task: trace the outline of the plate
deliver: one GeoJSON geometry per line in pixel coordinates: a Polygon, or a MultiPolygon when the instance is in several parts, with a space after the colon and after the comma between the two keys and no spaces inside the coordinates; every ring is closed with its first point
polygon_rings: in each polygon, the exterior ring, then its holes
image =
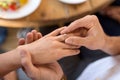
{"type": "Polygon", "coordinates": [[[58,0],[64,3],[71,4],[79,4],[85,2],[87,0],[58,0]]]}
{"type": "Polygon", "coordinates": [[[25,17],[29,15],[35,11],[39,6],[41,2],[41,0],[28,0],[28,3],[19,9],[15,11],[0,11],[0,18],[7,19],[17,19],[25,17]]]}

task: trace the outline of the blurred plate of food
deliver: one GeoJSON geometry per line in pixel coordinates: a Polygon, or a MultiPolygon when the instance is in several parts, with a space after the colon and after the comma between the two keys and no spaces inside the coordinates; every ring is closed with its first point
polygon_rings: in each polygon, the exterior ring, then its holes
{"type": "Polygon", "coordinates": [[[7,19],[17,19],[25,17],[29,15],[35,11],[39,6],[41,2],[41,0],[0,0],[0,18],[7,19]]]}
{"type": "Polygon", "coordinates": [[[87,0],[58,0],[64,3],[71,4],[79,4],[85,2],[87,0]]]}

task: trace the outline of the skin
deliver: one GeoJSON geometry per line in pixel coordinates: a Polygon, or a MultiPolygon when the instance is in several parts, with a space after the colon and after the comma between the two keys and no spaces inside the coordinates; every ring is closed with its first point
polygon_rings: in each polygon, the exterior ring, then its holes
{"type": "Polygon", "coordinates": [[[71,23],[67,28],[62,31],[61,30],[61,34],[67,34],[67,33],[75,31],[75,30],[80,28],[83,27],[87,29],[88,31],[86,37],[77,36],[73,36],[66,39],[65,42],[72,45],[80,46],[84,46],[92,50],[96,50],[98,49],[103,51],[111,55],[116,55],[120,54],[120,37],[112,37],[105,34],[101,26],[97,17],[93,15],[89,15],[81,19],[79,19],[71,23]]]}
{"type": "MultiPolygon", "coordinates": [[[[96,16],[92,15],[93,16],[87,16],[81,19],[77,20],[72,23],[66,28],[56,31],[58,32],[53,32],[43,38],[40,39],[32,43],[31,43],[32,45],[30,46],[35,47],[33,48],[37,50],[35,51],[28,47],[29,43],[28,45],[27,43],[27,50],[26,47],[22,48],[20,48],[20,52],[19,50],[20,56],[18,57],[22,58],[20,60],[22,64],[19,64],[25,67],[23,68],[25,69],[27,74],[34,80],[38,80],[42,79],[44,80],[45,78],[43,77],[47,74],[44,71],[45,70],[47,70],[49,72],[50,69],[47,68],[47,69],[43,66],[43,73],[39,73],[39,71],[42,69],[37,67],[38,65],[39,64],[32,65],[34,64],[34,59],[35,59],[31,53],[38,54],[38,52],[37,51],[40,44],[45,43],[44,40],[49,42],[45,42],[48,44],[52,42],[50,41],[54,41],[57,40],[58,44],[60,40],[61,44],[62,42],[63,44],[64,40],[67,46],[69,43],[70,47],[72,44],[72,48],[71,49],[74,50],[76,45],[76,47],[80,46],[84,46],[90,49],[94,50],[99,49],[104,51],[112,55],[115,55],[120,53],[120,45],[119,40],[120,42],[120,37],[112,37],[108,36],[104,33],[102,28],[96,16]],[[82,27],[86,28],[87,32],[86,35],[81,37],[80,35],[72,35],[71,37],[65,34],[73,33],[71,32],[76,32],[76,30],[81,28],[82,27]],[[37,74],[36,73],[36,72],[42,75],[43,78],[41,78],[41,76],[37,74]],[[37,41],[39,41],[40,40],[39,44],[37,41]],[[62,35],[60,35],[60,31],[62,35]],[[48,38],[49,40],[45,39],[48,38]],[[37,46],[33,46],[35,45],[37,45],[37,46]],[[58,35],[59,35],[59,36],[55,36],[58,35]],[[32,44],[34,43],[34,45],[32,44]],[[73,46],[74,44],[74,48],[73,46]],[[63,35],[64,34],[66,35],[63,35]],[[62,39],[61,37],[62,36],[62,39]],[[52,38],[54,39],[51,39],[52,38]],[[44,41],[41,41],[42,40],[44,41]],[[41,42],[43,43],[40,43],[41,42]]],[[[40,63],[43,65],[43,63],[44,61],[44,66],[46,64],[47,60],[45,59],[42,63],[41,60],[44,58],[40,57],[41,58],[35,57],[39,60],[35,61],[35,62],[40,63]],[[40,59],[40,62],[39,61],[40,59]]],[[[52,54],[49,56],[52,57],[49,62],[49,63],[53,62],[58,59],[56,59],[52,54]],[[55,59],[54,61],[52,60],[55,59]]],[[[9,60],[7,61],[11,60],[11,57],[13,58],[12,63],[16,62],[18,61],[14,61],[16,57],[14,57],[9,55],[9,60]]],[[[40,53],[43,57],[48,58],[46,55],[48,53],[44,54],[42,53],[47,51],[44,51],[40,53]]],[[[56,47],[52,46],[50,46],[55,49],[56,48],[61,49],[57,46],[56,47]]],[[[61,48],[64,49],[69,49],[69,47],[64,46],[64,48],[61,48]]],[[[44,45],[41,50],[43,50],[45,49],[44,45]]],[[[56,75],[54,75],[49,79],[53,79],[52,77],[56,75]]],[[[49,48],[50,48],[49,46],[45,46],[49,48]]],[[[47,65],[48,67],[50,68],[52,68],[47,65]]],[[[0,71],[2,71],[1,67],[0,69],[1,69],[0,71]]],[[[15,64],[14,66],[11,67],[15,67],[15,64]]],[[[50,51],[48,50],[50,53],[51,53],[50,51]]],[[[0,60],[2,58],[1,56],[0,60]]],[[[59,60],[58,56],[57,57],[59,60]]],[[[20,62],[16,63],[17,64],[20,62]]],[[[79,34],[78,32],[77,34],[79,34]]],[[[53,45],[53,43],[51,44],[53,45]]],[[[11,53],[13,53],[12,51],[11,53]]],[[[71,55],[73,55],[72,53],[71,55]]],[[[66,56],[65,54],[64,56],[66,56]]],[[[4,64],[6,64],[5,62],[4,64]]]]}
{"type": "Polygon", "coordinates": [[[3,77],[4,80],[18,80],[16,71],[13,71],[3,77]]]}
{"type": "MultiPolygon", "coordinates": [[[[23,38],[19,39],[18,44],[19,45],[29,44],[30,43],[41,38],[42,36],[43,35],[35,30],[33,30],[26,35],[26,39],[23,38]]],[[[4,80],[18,80],[18,77],[16,71],[13,71],[3,77],[4,80]]]]}
{"type": "MultiPolygon", "coordinates": [[[[68,44],[74,45],[77,46],[85,46],[90,49],[94,50],[99,49],[104,51],[107,52],[112,55],[118,53],[120,53],[120,47],[119,40],[120,42],[120,37],[111,37],[106,35],[103,31],[103,29],[102,29],[100,24],[96,16],[92,15],[93,16],[87,16],[81,19],[77,20],[72,23],[66,28],[62,31],[61,30],[61,34],[67,34],[70,36],[64,41],[68,44]],[[84,31],[84,35],[82,34],[83,35],[82,37],[80,33],[81,31],[81,27],[84,28],[82,27],[87,28],[84,31]]],[[[40,71],[39,67],[36,67],[36,66],[32,64],[31,57],[29,54],[30,53],[25,52],[21,54],[21,59],[23,63],[22,64],[25,70],[29,77],[30,77],[34,80],[60,80],[60,78],[58,79],[56,79],[56,75],[52,76],[54,75],[49,74],[48,75],[47,74],[48,78],[45,77],[47,73],[45,73],[46,71],[47,70],[48,73],[50,72],[51,73],[50,71],[46,69],[43,70],[43,73],[42,70],[40,74],[39,70],[40,71]],[[41,76],[39,75],[42,74],[41,76]]],[[[60,75],[62,76],[58,71],[58,76],[60,75]]],[[[53,70],[52,68],[51,70],[55,71],[53,70]]],[[[48,64],[47,66],[49,67],[48,64]]],[[[60,71],[62,70],[57,70],[60,71]]]]}
{"type": "MultiPolygon", "coordinates": [[[[32,61],[30,53],[29,53],[26,51],[22,51],[20,55],[21,55],[21,59],[22,67],[23,67],[25,72],[26,72],[27,76],[31,78],[33,80],[61,80],[63,73],[63,72],[60,66],[56,60],[55,62],[43,65],[36,65],[32,64],[32,61]],[[47,74],[47,78],[46,76],[47,74]]],[[[25,44],[26,43],[28,44],[36,40],[38,40],[38,38],[35,39],[34,37],[38,34],[34,35],[33,34],[32,32],[31,35],[30,34],[28,38],[28,34],[26,39],[21,39],[20,38],[19,43],[25,44]]],[[[70,33],[67,35],[68,37],[71,36],[84,36],[86,32],[86,30],[82,28],[82,29],[75,30],[74,32],[70,33]]]]}
{"type": "MultiPolygon", "coordinates": [[[[30,32],[29,32],[26,37],[26,39],[23,38],[19,39],[18,44],[18,45],[22,45],[32,43],[32,42],[37,40],[41,38],[42,36],[43,35],[35,30],[34,30],[30,32]]],[[[86,34],[86,30],[82,28],[80,29],[79,29],[71,33],[68,33],[70,34],[66,36],[84,36],[86,34]]],[[[16,71],[12,71],[14,72],[11,72],[5,76],[4,75],[4,80],[8,80],[9,79],[13,80],[17,80],[17,78],[16,71]]],[[[59,65],[56,61],[56,63],[54,63],[56,66],[60,66],[59,65]]],[[[62,70],[60,69],[59,68],[61,67],[58,67],[58,70],[61,71],[62,74],[62,70]]],[[[56,78],[61,78],[59,77],[61,76],[57,77],[56,78]]],[[[49,63],[48,67],[50,65],[49,63]]],[[[28,76],[30,77],[29,74],[28,76]]],[[[52,64],[53,66],[53,62],[52,64]]],[[[27,69],[28,69],[28,68],[27,67],[27,69]]],[[[53,67],[53,69],[54,69],[54,68],[53,67]]],[[[32,73],[32,72],[31,71],[31,73],[32,73]]],[[[54,74],[54,76],[55,76],[55,75],[54,74]]],[[[57,80],[58,80],[59,79],[57,79],[57,80]]]]}
{"type": "Polygon", "coordinates": [[[20,54],[21,50],[24,50],[30,53],[32,57],[32,63],[35,64],[42,64],[51,63],[64,57],[69,56],[75,55],[79,53],[80,52],[78,48],[78,46],[74,46],[67,44],[66,44],[62,42],[66,39],[66,35],[59,35],[60,33],[64,28],[65,27],[61,28],[60,28],[43,37],[32,43],[24,45],[22,45],[11,51],[7,52],[4,54],[0,54],[0,62],[1,60],[0,64],[3,64],[1,65],[0,66],[0,77],[2,77],[8,73],[21,67],[22,66],[21,63],[21,58],[20,54]],[[7,66],[7,68],[5,67],[3,66],[7,66]]]}
{"type": "Polygon", "coordinates": [[[36,56],[34,56],[31,54],[33,57],[31,58],[36,60],[35,61],[36,65],[37,63],[42,64],[47,63],[54,62],[54,60],[57,60],[63,58],[63,56],[61,56],[59,55],[64,55],[64,57],[68,56],[68,55],[72,55],[71,56],[79,53],[79,50],[77,48],[79,47],[70,45],[66,44],[65,44],[61,41],[63,41],[69,36],[65,35],[56,36],[60,34],[60,31],[64,29],[65,28],[61,28],[57,30],[57,31],[58,32],[54,31],[38,40],[32,43],[27,45],[24,46],[26,46],[26,50],[30,51],[32,53],[36,54],[36,56]],[[35,48],[33,48],[29,47],[30,44],[31,46],[35,48]],[[51,56],[53,56],[48,58],[48,55],[51,56]],[[41,60],[43,59],[44,61],[40,61],[41,58],[41,60]],[[42,47],[39,46],[43,45],[42,46],[42,47]],[[40,52],[40,56],[39,54],[40,52]],[[54,56],[53,54],[54,52],[54,56]]]}
{"type": "MultiPolygon", "coordinates": [[[[63,74],[63,72],[60,66],[56,60],[55,62],[43,65],[33,65],[32,62],[31,56],[29,52],[23,50],[23,52],[22,50],[20,54],[21,56],[21,62],[25,72],[26,72],[27,76],[31,78],[33,80],[60,80],[63,74]],[[45,76],[48,75],[47,77],[45,76]]],[[[19,39],[19,43],[20,45],[24,45],[25,43],[28,44],[41,38],[43,36],[39,34],[42,34],[40,33],[39,33],[35,30],[33,30],[33,31],[27,34],[26,39],[23,38],[19,39]],[[34,37],[36,36],[40,36],[38,38],[34,37]]]]}

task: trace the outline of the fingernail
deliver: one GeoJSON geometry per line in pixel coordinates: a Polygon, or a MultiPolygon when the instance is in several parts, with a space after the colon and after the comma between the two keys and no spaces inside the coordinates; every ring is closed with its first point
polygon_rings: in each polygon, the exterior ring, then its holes
{"type": "Polygon", "coordinates": [[[79,54],[80,52],[80,50],[77,50],[76,53],[79,54]]]}

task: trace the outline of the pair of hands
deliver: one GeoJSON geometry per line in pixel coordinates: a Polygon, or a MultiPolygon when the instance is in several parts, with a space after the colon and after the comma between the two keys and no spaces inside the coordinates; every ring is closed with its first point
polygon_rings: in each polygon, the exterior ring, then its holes
{"type": "MultiPolygon", "coordinates": [[[[73,22],[66,28],[61,28],[56,30],[51,33],[40,39],[39,39],[34,36],[38,35],[34,33],[30,34],[32,35],[32,38],[27,40],[26,41],[29,42],[35,41],[36,42],[31,43],[24,46],[27,46],[25,47],[20,50],[25,49],[26,51],[21,51],[21,60],[22,64],[25,69],[25,70],[28,75],[28,76],[34,80],[60,80],[60,79],[63,74],[62,70],[58,63],[56,62],[55,61],[63,57],[68,56],[75,55],[79,53],[79,51],[77,48],[81,46],[84,46],[90,49],[94,50],[99,49],[103,50],[105,47],[106,42],[107,44],[107,40],[108,36],[104,33],[102,28],[99,22],[97,17],[93,15],[90,16],[90,15],[83,18],[77,20],[73,22]],[[86,32],[86,35],[82,37],[79,31],[82,28],[84,28],[88,31],[84,31],[86,32]],[[50,63],[52,64],[47,64],[44,63],[50,63]],[[39,65],[32,65],[34,64],[38,64],[39,65]],[[58,35],[61,33],[63,35],[58,35]],[[45,64],[44,66],[41,64],[45,64]],[[32,46],[31,47],[31,48],[28,47],[32,46]],[[36,41],[34,40],[38,40],[36,41]],[[30,40],[32,41],[29,41],[30,40]]],[[[25,43],[25,41],[24,41],[22,42],[18,42],[21,43],[25,43]]]]}
{"type": "Polygon", "coordinates": [[[119,22],[120,22],[120,6],[109,6],[107,7],[100,12],[104,15],[107,15],[109,17],[119,22]]]}
{"type": "Polygon", "coordinates": [[[59,35],[60,33],[64,28],[63,26],[62,28],[60,28],[43,37],[29,44],[27,44],[23,46],[18,47],[20,50],[23,49],[27,50],[30,54],[31,53],[32,58],[32,62],[35,64],[41,64],[55,62],[53,61],[58,60],[64,57],[69,56],[75,55],[79,53],[80,52],[78,48],[79,48],[79,46],[69,45],[70,44],[65,44],[64,41],[68,36],[69,35],[59,35]]]}
{"type": "MultiPolygon", "coordinates": [[[[88,48],[93,50],[100,49],[102,50],[105,46],[105,45],[107,38],[107,37],[103,31],[103,30],[99,22],[97,17],[93,15],[91,16],[87,16],[81,19],[79,19],[73,22],[67,27],[63,27],[56,30],[45,36],[40,39],[39,39],[32,43],[19,47],[20,49],[24,49],[28,51],[31,55],[32,56],[32,60],[33,64],[44,64],[53,62],[67,56],[70,56],[75,55],[80,53],[79,49],[77,49],[81,46],[84,46],[88,48]],[[81,34],[80,30],[81,28],[85,28],[87,30],[86,33],[85,35],[84,33],[84,37],[81,37],[81,34]],[[63,35],[58,35],[61,34],[63,35]]],[[[35,34],[32,35],[36,36],[35,34]]],[[[33,39],[32,39],[33,41],[35,40],[33,39]]],[[[37,39],[36,37],[35,39],[37,39]]]]}
{"type": "Polygon", "coordinates": [[[63,72],[60,66],[57,61],[59,59],[63,57],[75,55],[79,53],[80,52],[78,48],[79,48],[79,46],[67,44],[64,43],[65,39],[66,39],[70,36],[74,36],[75,35],[79,36],[81,35],[85,35],[85,32],[82,31],[81,34],[79,31],[81,31],[82,30],[80,30],[74,31],[74,35],[73,33],[69,33],[67,36],[67,34],[59,35],[62,30],[66,28],[65,27],[61,27],[63,28],[60,28],[43,37],[41,36],[43,35],[35,30],[32,31],[27,34],[26,39],[23,38],[19,39],[19,45],[23,45],[26,46],[26,45],[23,44],[28,44],[27,46],[32,45],[32,46],[33,47],[28,50],[29,49],[21,48],[20,51],[21,59],[21,63],[24,69],[24,70],[28,76],[29,77],[33,80],[60,80],[62,78],[63,74],[63,72]],[[36,53],[37,54],[33,54],[37,56],[34,58],[37,58],[39,62],[32,60],[33,59],[32,55],[33,56],[30,52],[30,49],[32,49],[33,51],[32,53],[36,53]],[[34,48],[36,51],[34,52],[34,48]],[[47,64],[44,63],[49,63],[47,64]],[[39,49],[41,50],[38,50],[39,49]],[[38,54],[40,55],[37,55],[38,54]],[[40,63],[42,64],[39,64],[40,63]]]}

